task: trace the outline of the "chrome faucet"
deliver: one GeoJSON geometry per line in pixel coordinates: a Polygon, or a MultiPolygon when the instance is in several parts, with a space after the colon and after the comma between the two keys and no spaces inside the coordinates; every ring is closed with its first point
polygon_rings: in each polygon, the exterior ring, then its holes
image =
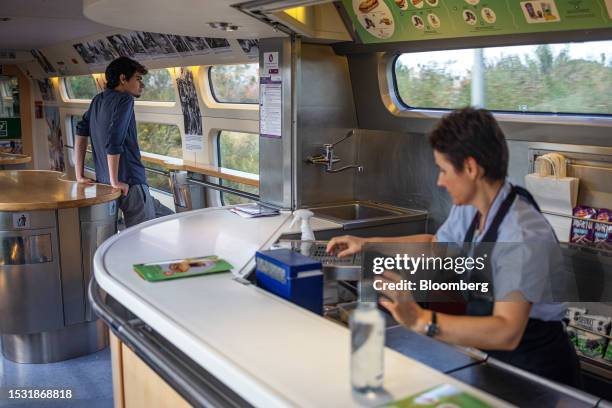
{"type": "Polygon", "coordinates": [[[341,161],[340,157],[334,156],[334,147],[340,143],[344,141],[355,134],[355,130],[353,129],[348,132],[344,137],[337,141],[331,144],[323,144],[324,154],[313,156],[307,158],[307,162],[311,163],[325,166],[325,171],[329,173],[336,173],[341,172],[348,169],[355,168],[361,173],[364,169],[362,165],[357,164],[349,165],[334,169],[333,167],[334,163],[341,161]]]}

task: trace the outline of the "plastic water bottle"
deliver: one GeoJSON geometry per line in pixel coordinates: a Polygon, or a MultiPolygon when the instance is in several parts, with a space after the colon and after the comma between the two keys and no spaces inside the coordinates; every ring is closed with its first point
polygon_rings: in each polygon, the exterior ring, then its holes
{"type": "Polygon", "coordinates": [[[383,360],[383,355],[385,334],[385,324],[383,315],[378,309],[375,302],[359,302],[357,307],[350,316],[349,321],[349,325],[351,332],[351,383],[354,390],[360,392],[364,392],[376,391],[382,389],[384,373],[383,360]]]}

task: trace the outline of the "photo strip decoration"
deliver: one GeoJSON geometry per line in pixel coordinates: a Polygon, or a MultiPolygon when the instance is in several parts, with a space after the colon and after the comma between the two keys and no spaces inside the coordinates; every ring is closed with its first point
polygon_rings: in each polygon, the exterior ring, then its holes
{"type": "MultiPolygon", "coordinates": [[[[218,53],[231,51],[231,46],[228,40],[221,38],[198,37],[137,31],[129,32],[110,35],[104,38],[73,44],[74,48],[87,65],[98,69],[120,56],[124,56],[140,60],[166,58],[180,56],[205,55],[211,52],[218,53]]],[[[240,40],[242,49],[250,56],[258,52],[256,40],[240,40]]]]}
{"type": "Polygon", "coordinates": [[[185,149],[188,151],[197,151],[203,149],[203,138],[202,119],[193,75],[190,69],[181,67],[176,81],[184,119],[185,143],[185,149]]]}
{"type": "Polygon", "coordinates": [[[56,106],[45,106],[44,109],[45,120],[48,127],[48,142],[50,165],[50,170],[59,171],[63,172],[65,169],[64,153],[63,152],[64,148],[63,143],[60,122],[59,108],[56,106]]]}
{"type": "Polygon", "coordinates": [[[241,48],[250,60],[258,59],[259,55],[259,51],[258,40],[248,39],[237,39],[238,42],[241,48]]]}

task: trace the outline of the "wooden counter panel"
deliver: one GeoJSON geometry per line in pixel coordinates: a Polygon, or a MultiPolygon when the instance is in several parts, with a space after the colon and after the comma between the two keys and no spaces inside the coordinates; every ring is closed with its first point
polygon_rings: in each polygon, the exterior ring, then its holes
{"type": "Polygon", "coordinates": [[[66,180],[63,173],[52,171],[28,170],[10,171],[0,171],[0,211],[25,211],[49,209],[74,208],[94,205],[117,199],[121,194],[120,190],[104,184],[80,184],[75,181],[66,180]]]}

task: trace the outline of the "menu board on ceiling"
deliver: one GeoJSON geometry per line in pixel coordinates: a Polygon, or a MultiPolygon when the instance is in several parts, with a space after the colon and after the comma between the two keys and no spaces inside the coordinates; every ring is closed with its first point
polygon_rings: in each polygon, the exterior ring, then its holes
{"type": "Polygon", "coordinates": [[[366,44],[491,35],[601,28],[612,28],[612,0],[531,0],[527,1],[515,0],[342,0],[343,6],[352,20],[361,41],[366,44]]]}

